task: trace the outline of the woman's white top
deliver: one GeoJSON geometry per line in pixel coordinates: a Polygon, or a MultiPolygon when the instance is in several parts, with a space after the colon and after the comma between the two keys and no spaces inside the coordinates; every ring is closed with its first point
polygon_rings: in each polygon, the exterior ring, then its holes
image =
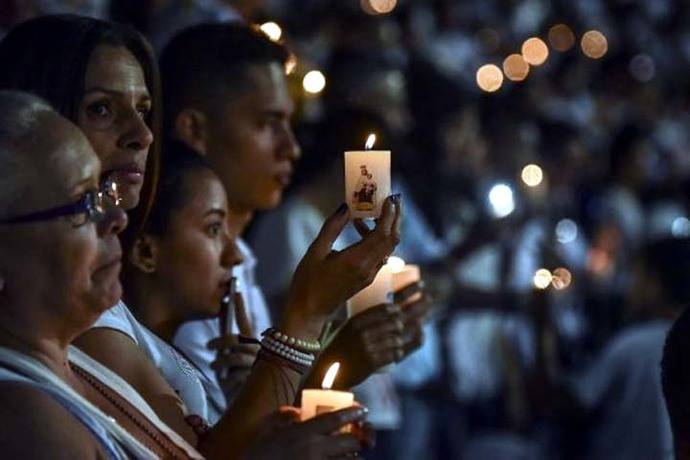
{"type": "Polygon", "coordinates": [[[91,328],[108,328],[121,332],[133,340],[138,346],[152,361],[165,379],[176,392],[184,403],[185,416],[194,415],[201,417],[204,421],[208,421],[208,412],[207,395],[202,381],[205,377],[199,372],[172,346],[160,338],[137,320],[124,303],[120,301],[115,306],[104,312],[91,328]]]}
{"type": "MultiPolygon", "coordinates": [[[[39,361],[29,356],[7,348],[0,347],[0,381],[25,383],[49,394],[88,429],[110,458],[117,459],[154,459],[159,458],[123,428],[111,417],[102,411],[74,390],[64,381],[39,361]]],[[[85,370],[104,385],[134,406],[156,427],[192,459],[203,459],[202,455],[162,421],[140,395],[124,380],[76,348],[70,346],[68,357],[70,362],[85,370]]]]}

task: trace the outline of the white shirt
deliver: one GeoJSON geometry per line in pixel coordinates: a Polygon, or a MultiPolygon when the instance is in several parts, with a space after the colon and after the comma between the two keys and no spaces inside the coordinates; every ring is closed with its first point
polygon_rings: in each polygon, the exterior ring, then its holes
{"type": "Polygon", "coordinates": [[[616,335],[607,345],[599,357],[584,375],[571,381],[571,388],[581,404],[589,410],[600,409],[601,415],[591,428],[589,449],[585,458],[598,459],[663,459],[672,458],[673,447],[670,424],[661,389],[660,366],[665,339],[670,325],[668,321],[659,320],[630,327],[616,335]]]}
{"type": "MultiPolygon", "coordinates": [[[[227,404],[225,397],[219,385],[216,374],[210,365],[216,358],[216,351],[208,349],[207,344],[210,340],[220,336],[220,327],[218,319],[208,319],[188,322],[182,325],[174,337],[173,342],[196,366],[204,375],[202,382],[205,386],[209,404],[208,419],[211,424],[216,423],[225,411],[227,404]]],[[[256,283],[255,276],[256,259],[249,246],[240,238],[237,243],[243,259],[243,263],[233,268],[233,274],[237,280],[237,290],[242,294],[246,309],[256,336],[272,325],[263,294],[256,283]]],[[[228,321],[234,334],[239,333],[233,312],[228,312],[229,316],[228,321]]]]}
{"type": "Polygon", "coordinates": [[[122,301],[102,314],[91,328],[109,328],[120,332],[131,338],[138,346],[152,361],[165,379],[176,392],[185,404],[186,415],[197,415],[209,421],[206,392],[202,383],[205,378],[182,356],[170,345],[161,339],[137,320],[122,301]]]}

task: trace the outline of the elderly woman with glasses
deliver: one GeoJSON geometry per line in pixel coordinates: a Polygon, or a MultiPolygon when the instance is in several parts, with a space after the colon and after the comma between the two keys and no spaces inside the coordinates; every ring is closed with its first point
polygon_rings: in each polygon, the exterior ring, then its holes
{"type": "Polygon", "coordinates": [[[126,225],[127,219],[123,211],[115,205],[119,199],[116,188],[108,180],[99,188],[100,162],[82,133],[42,101],[26,94],[0,91],[0,157],[2,197],[0,201],[0,386],[0,420],[4,428],[0,443],[3,456],[10,458],[150,458],[174,456],[200,459],[198,453],[157,418],[151,409],[131,387],[105,368],[70,346],[71,342],[121,296],[119,278],[121,251],[117,235],[126,225]]]}

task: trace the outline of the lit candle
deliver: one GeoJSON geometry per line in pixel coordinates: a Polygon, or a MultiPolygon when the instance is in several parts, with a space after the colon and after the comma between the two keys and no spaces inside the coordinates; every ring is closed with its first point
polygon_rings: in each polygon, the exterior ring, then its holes
{"type": "Polygon", "coordinates": [[[381,211],[382,203],[391,193],[390,160],[391,151],[371,150],[376,140],[375,134],[370,134],[366,142],[364,151],[346,151],[344,155],[345,167],[346,202],[349,204],[352,218],[379,218],[381,211]]]}
{"type": "MultiPolygon", "coordinates": [[[[342,409],[352,406],[354,401],[354,395],[350,392],[331,390],[334,381],[340,366],[337,361],[329,367],[322,383],[322,389],[306,389],[302,391],[301,406],[301,420],[304,421],[312,418],[317,415],[342,409]]],[[[348,427],[342,431],[349,431],[348,427]]]]}
{"type": "MultiPolygon", "coordinates": [[[[404,260],[398,257],[393,256],[389,258],[387,265],[389,267],[392,274],[392,286],[393,292],[397,292],[402,289],[412,284],[420,281],[421,277],[421,271],[419,265],[406,264],[404,260]]],[[[420,298],[422,294],[418,293],[409,300],[414,301],[420,298]]]]}
{"type": "Polygon", "coordinates": [[[355,294],[347,303],[348,313],[350,317],[355,315],[367,309],[383,303],[390,303],[392,299],[393,288],[391,271],[389,265],[384,265],[377,274],[373,282],[367,287],[355,294]]]}

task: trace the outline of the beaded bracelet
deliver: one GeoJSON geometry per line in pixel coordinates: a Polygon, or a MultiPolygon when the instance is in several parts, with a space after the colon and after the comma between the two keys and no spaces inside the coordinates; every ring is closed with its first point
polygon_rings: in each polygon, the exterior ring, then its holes
{"type": "Polygon", "coordinates": [[[264,339],[261,343],[261,350],[259,351],[259,355],[270,360],[273,358],[273,362],[284,367],[288,367],[298,372],[303,375],[314,365],[314,359],[313,354],[311,359],[302,358],[289,351],[285,346],[279,347],[278,345],[270,344],[264,339]]]}
{"type": "Polygon", "coordinates": [[[272,327],[267,329],[262,333],[262,337],[268,336],[296,350],[307,353],[315,353],[321,351],[321,343],[317,340],[304,340],[293,337],[279,331],[275,328],[272,327]]]}
{"type": "Polygon", "coordinates": [[[306,353],[300,351],[271,338],[270,336],[263,337],[262,343],[264,342],[268,345],[275,348],[279,349],[292,355],[298,358],[308,361],[312,361],[315,359],[315,355],[306,353]]]}
{"type": "Polygon", "coordinates": [[[315,360],[315,356],[302,353],[284,344],[274,341],[268,337],[264,337],[261,343],[261,347],[265,350],[301,365],[306,366],[311,366],[315,360]]]}

